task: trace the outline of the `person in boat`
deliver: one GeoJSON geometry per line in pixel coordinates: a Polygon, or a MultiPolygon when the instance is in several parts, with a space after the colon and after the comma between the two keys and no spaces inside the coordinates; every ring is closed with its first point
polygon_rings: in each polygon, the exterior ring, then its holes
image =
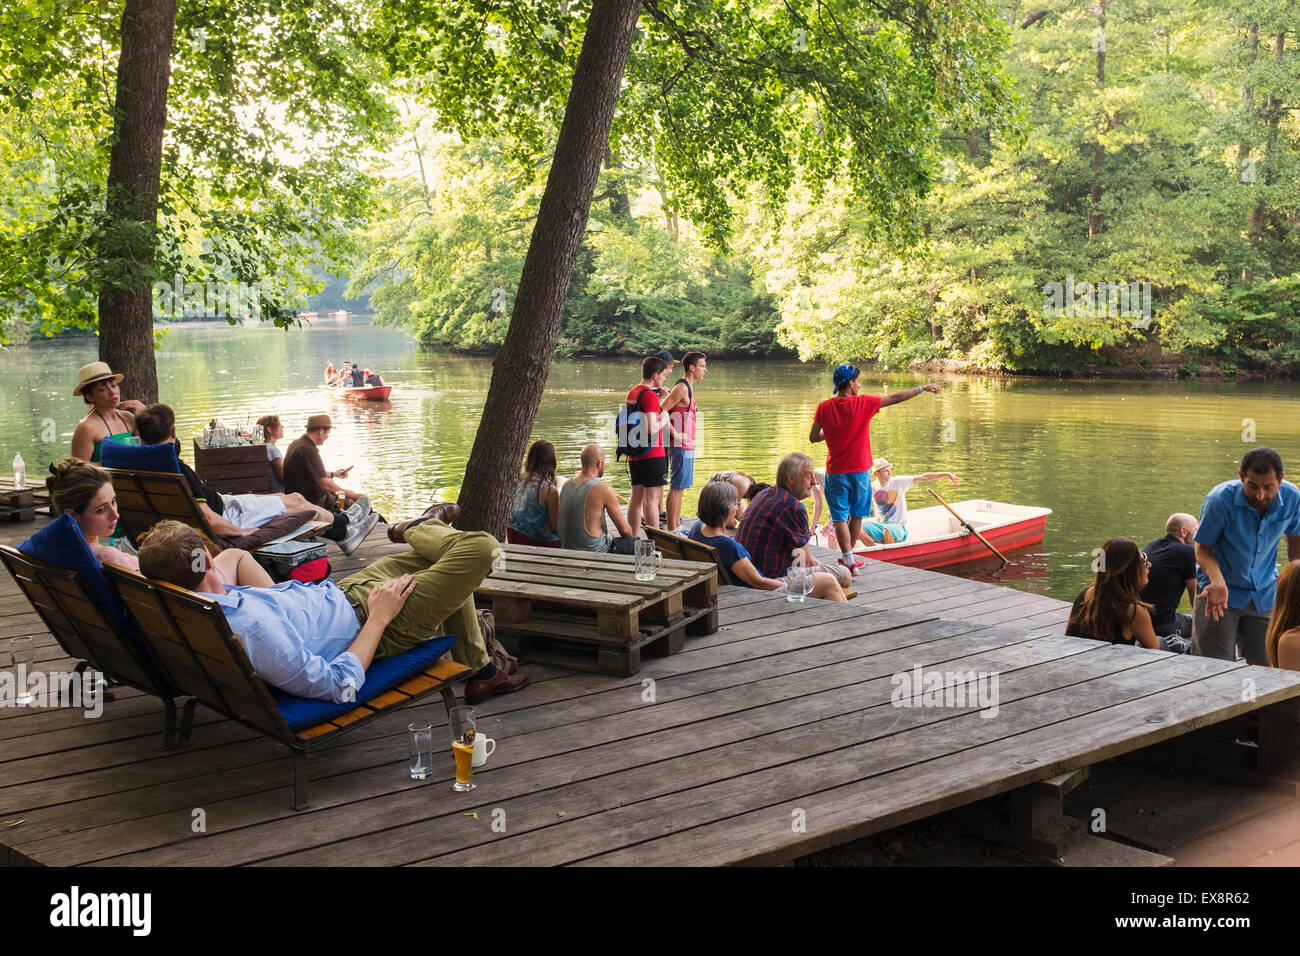
{"type": "Polygon", "coordinates": [[[892,465],[887,458],[882,457],[875,460],[870,470],[878,485],[873,493],[873,500],[879,511],[881,522],[906,528],[907,516],[906,492],[915,485],[928,483],[947,478],[951,484],[960,483],[961,479],[951,472],[930,472],[915,476],[904,475],[896,476],[892,475],[892,465]]]}
{"type": "Polygon", "coordinates": [[[738,470],[730,470],[716,473],[707,480],[706,484],[720,481],[729,483],[736,489],[740,500],[740,508],[735,519],[728,525],[728,530],[734,530],[738,526],[739,516],[758,493],[771,486],[764,482],[759,482],[752,476],[738,470]]]}
{"type": "MultiPolygon", "coordinates": [[[[118,521],[117,501],[109,473],[103,468],[74,457],[69,457],[49,467],[50,475],[46,480],[53,512],[69,515],[76,524],[94,557],[102,564],[114,564],[132,571],[139,571],[138,557],[111,546],[101,544],[99,539],[112,536],[118,521]]],[[[205,540],[204,545],[223,583],[233,585],[269,586],[274,582],[248,551],[232,548],[221,551],[205,540]]]]}
{"type": "Polygon", "coordinates": [[[580,469],[560,492],[557,516],[557,529],[563,548],[604,553],[633,554],[637,537],[621,511],[618,498],[612,487],[601,481],[605,471],[606,453],[599,444],[588,444],[580,453],[580,469]],[[614,538],[609,532],[606,519],[613,522],[620,536],[614,538]]]}
{"type": "Polygon", "coordinates": [[[536,440],[528,449],[507,527],[506,538],[508,543],[560,548],[560,538],[557,532],[559,515],[559,489],[556,475],[557,459],[554,444],[545,440],[536,440]]]}
{"type": "MultiPolygon", "coordinates": [[[[873,518],[867,518],[863,520],[856,544],[860,544],[871,547],[902,542],[906,540],[908,536],[907,528],[902,525],[880,522],[873,518]]],[[[828,522],[820,531],[827,541],[831,541],[834,534],[834,523],[828,522]]]]}
{"type": "Polygon", "coordinates": [[[72,394],[80,395],[91,410],[77,425],[71,441],[71,456],[86,461],[99,463],[102,443],[105,439],[126,440],[138,434],[134,414],[144,407],[141,403],[134,401],[121,401],[120,384],[124,376],[111,370],[105,362],[93,362],[79,369],[77,384],[72,394]]]}
{"type": "Polygon", "coordinates": [[[284,428],[278,415],[267,415],[258,419],[257,424],[262,428],[267,451],[271,491],[280,494],[284,494],[284,473],[283,466],[284,452],[275,443],[284,436],[284,428]]]}
{"type": "Polygon", "coordinates": [[[1102,547],[1093,584],[1086,588],[1074,601],[1065,631],[1066,635],[1161,650],[1161,643],[1154,631],[1151,621],[1152,606],[1141,599],[1141,590],[1147,584],[1150,562],[1134,541],[1126,538],[1116,538],[1106,542],[1102,547]]]}
{"type": "Polygon", "coordinates": [[[1220,483],[1203,500],[1195,542],[1199,590],[1193,610],[1193,653],[1233,661],[1239,649],[1250,664],[1263,664],[1267,661],[1266,638],[1277,583],[1276,553],[1279,537],[1286,537],[1288,561],[1300,560],[1300,489],[1284,479],[1281,456],[1273,449],[1262,445],[1247,452],[1241,460],[1238,480],[1220,483]]]}
{"type": "MultiPolygon", "coordinates": [[[[817,478],[811,458],[801,453],[791,453],[783,458],[778,467],[775,484],[756,495],[741,517],[735,536],[736,541],[744,546],[755,566],[763,576],[776,579],[785,577],[797,554],[804,567],[832,574],[842,587],[847,587],[852,579],[847,566],[819,564],[808,547],[812,537],[807,512],[801,501],[809,496],[817,478]]],[[[838,600],[845,600],[841,591],[838,600]]]]}
{"type": "MultiPolygon", "coordinates": [[[[750,555],[743,545],[728,536],[726,526],[736,516],[740,506],[740,497],[730,482],[707,483],[699,495],[698,510],[699,519],[687,534],[690,539],[715,548],[735,583],[740,586],[769,591],[784,592],[788,586],[785,580],[765,576],[756,568],[750,555]]],[[[814,584],[809,596],[835,601],[845,599],[836,575],[823,572],[814,572],[814,584]]]]}
{"type": "Polygon", "coordinates": [[[1276,597],[1266,638],[1266,647],[1269,663],[1274,667],[1300,671],[1300,560],[1292,560],[1280,572],[1276,587],[1276,597]]]}
{"type": "Polygon", "coordinates": [[[385,384],[382,378],[378,373],[374,373],[371,369],[367,368],[363,370],[365,387],[381,387],[385,384]]]}
{"type": "Polygon", "coordinates": [[[450,652],[452,659],[474,670],[465,690],[466,701],[476,704],[497,694],[520,690],[529,683],[526,674],[510,675],[492,663],[475,610],[474,592],[490,571],[499,543],[485,532],[460,532],[433,518],[407,530],[408,551],[387,556],[340,581],[308,585],[293,580],[268,587],[226,587],[207,560],[199,570],[192,558],[198,539],[194,530],[178,522],[162,521],[140,548],[140,573],[213,598],[221,607],[257,673],[269,683],[297,696],[342,702],[355,699],[372,661],[400,654],[440,632],[459,635],[450,652]]]}
{"type": "Polygon", "coordinates": [[[1147,544],[1145,551],[1152,564],[1149,574],[1149,581],[1142,593],[1143,600],[1154,605],[1153,626],[1157,634],[1163,637],[1175,634],[1189,642],[1192,636],[1192,616],[1177,612],[1184,591],[1188,595],[1190,604],[1194,606],[1196,593],[1196,562],[1193,542],[1199,526],[1196,518],[1189,514],[1177,513],[1170,516],[1166,524],[1166,535],[1147,544]]]}
{"type": "Polygon", "coordinates": [[[337,385],[344,388],[351,387],[352,379],[352,367],[350,362],[345,360],[336,380],[337,385]]]}
{"type": "Polygon", "coordinates": [[[825,493],[836,532],[837,543],[843,555],[838,560],[855,575],[866,563],[852,554],[863,519],[871,516],[871,482],[869,471],[872,461],[869,428],[871,418],[884,408],[912,399],[925,391],[937,393],[941,387],[937,384],[928,384],[882,396],[865,395],[860,393],[859,370],[851,364],[842,364],[833,371],[833,396],[818,404],[808,439],[814,443],[825,440],[828,446],[825,493]]]}
{"type": "Polygon", "coordinates": [[[365,383],[365,374],[358,363],[351,362],[350,381],[351,387],[364,387],[365,383]]]}
{"type": "Polygon", "coordinates": [[[332,362],[328,364],[324,374],[324,381],[326,386],[334,386],[339,381],[341,374],[332,362]]]}

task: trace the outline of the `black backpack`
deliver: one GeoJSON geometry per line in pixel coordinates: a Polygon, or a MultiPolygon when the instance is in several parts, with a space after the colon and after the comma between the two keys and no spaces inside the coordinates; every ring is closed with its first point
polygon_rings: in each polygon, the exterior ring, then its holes
{"type": "Polygon", "coordinates": [[[648,414],[641,409],[641,401],[649,390],[645,388],[633,402],[624,402],[615,420],[617,450],[616,461],[624,457],[636,457],[644,454],[652,448],[653,437],[650,432],[648,414]]]}

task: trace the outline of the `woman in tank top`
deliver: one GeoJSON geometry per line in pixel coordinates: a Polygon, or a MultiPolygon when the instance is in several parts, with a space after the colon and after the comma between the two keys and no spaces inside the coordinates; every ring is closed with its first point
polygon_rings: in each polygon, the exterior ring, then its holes
{"type": "Polygon", "coordinates": [[[1141,601],[1141,590],[1146,584],[1151,563],[1135,542],[1124,537],[1106,541],[1101,550],[1094,582],[1075,599],[1065,632],[1067,636],[1083,637],[1120,644],[1136,645],[1152,649],[1160,649],[1160,642],[1154,632],[1150,617],[1151,605],[1141,601]]]}
{"type": "Polygon", "coordinates": [[[547,440],[537,440],[529,447],[508,524],[506,536],[508,543],[560,548],[560,539],[557,533],[559,496],[556,474],[557,460],[554,445],[547,440]]]}
{"type": "MultiPolygon", "coordinates": [[[[73,457],[92,462],[99,462],[102,442],[107,439],[122,440],[137,434],[134,416],[121,402],[119,384],[125,376],[113,373],[105,362],[95,362],[81,368],[73,394],[82,396],[87,405],[91,405],[91,411],[77,426],[71,442],[71,452],[73,457]]],[[[137,408],[142,407],[139,402],[124,403],[137,408]]]]}

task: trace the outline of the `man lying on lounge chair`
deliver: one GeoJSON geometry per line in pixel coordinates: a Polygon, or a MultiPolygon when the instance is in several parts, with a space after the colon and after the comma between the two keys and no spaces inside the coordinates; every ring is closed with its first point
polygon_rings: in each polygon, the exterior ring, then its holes
{"type": "Polygon", "coordinates": [[[528,683],[527,675],[508,674],[491,663],[475,611],[473,593],[490,571],[499,543],[488,533],[458,531],[432,517],[407,527],[404,534],[411,551],[386,557],[337,583],[308,585],[292,580],[268,587],[226,587],[221,582],[195,530],[176,521],[159,522],[140,547],[140,573],[211,597],[218,602],[256,672],[267,682],[297,696],[342,702],[354,699],[365,682],[365,670],[373,660],[393,656],[441,632],[460,636],[450,652],[455,661],[476,670],[465,690],[466,701],[476,704],[498,693],[517,691],[528,683]]]}

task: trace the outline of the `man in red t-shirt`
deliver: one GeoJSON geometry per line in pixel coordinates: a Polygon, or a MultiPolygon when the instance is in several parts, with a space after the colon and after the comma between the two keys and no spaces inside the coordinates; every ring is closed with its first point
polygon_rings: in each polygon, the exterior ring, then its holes
{"type": "Polygon", "coordinates": [[[870,419],[883,408],[915,397],[923,391],[938,393],[940,385],[930,384],[880,397],[860,394],[859,370],[850,363],[837,366],[833,373],[834,395],[818,404],[809,438],[814,443],[825,440],[828,446],[824,493],[835,527],[837,540],[843,555],[839,561],[855,574],[866,562],[854,557],[852,549],[861,528],[862,519],[871,515],[871,489],[870,468],[872,464],[869,429],[870,419]]]}
{"type": "Polygon", "coordinates": [[[641,411],[645,414],[652,443],[646,454],[627,458],[632,488],[627,514],[632,536],[639,536],[642,519],[643,502],[648,506],[646,519],[649,526],[658,528],[663,491],[668,472],[668,460],[664,447],[662,431],[667,427],[675,440],[680,442],[681,436],[671,424],[669,414],[662,411],[658,392],[667,374],[668,364],[656,355],[644,358],[642,366],[643,377],[641,383],[630,390],[626,398],[627,403],[637,402],[641,411]]]}

